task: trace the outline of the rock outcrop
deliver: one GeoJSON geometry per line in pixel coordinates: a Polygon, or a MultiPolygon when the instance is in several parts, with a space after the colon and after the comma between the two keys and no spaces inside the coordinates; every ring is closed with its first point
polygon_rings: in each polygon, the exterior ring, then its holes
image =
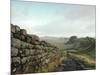
{"type": "Polygon", "coordinates": [[[54,69],[62,62],[63,58],[63,56],[60,50],[56,47],[52,45],[51,44],[39,39],[39,37],[35,35],[29,34],[26,33],[28,32],[24,29],[20,29],[20,27],[16,25],[11,24],[11,73],[13,74],[17,74],[32,73],[46,72],[50,72],[54,70],[52,69],[54,69]]]}

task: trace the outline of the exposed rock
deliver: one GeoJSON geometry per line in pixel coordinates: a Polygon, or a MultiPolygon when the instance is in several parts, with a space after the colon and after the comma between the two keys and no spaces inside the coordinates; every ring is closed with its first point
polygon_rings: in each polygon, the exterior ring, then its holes
{"type": "Polygon", "coordinates": [[[20,32],[16,32],[18,33],[15,33],[12,35],[18,39],[22,38],[20,36],[20,32]]]}
{"type": "Polygon", "coordinates": [[[30,55],[34,55],[35,54],[35,50],[30,49],[32,50],[30,50],[30,55]]]}
{"type": "Polygon", "coordinates": [[[20,32],[21,35],[26,35],[27,33],[28,32],[24,29],[21,29],[20,32]]]}
{"type": "Polygon", "coordinates": [[[12,23],[11,28],[11,32],[14,33],[15,33],[15,27],[12,23]]]}
{"type": "Polygon", "coordinates": [[[26,49],[31,49],[35,46],[31,44],[23,41],[21,41],[21,47],[19,48],[23,49],[28,48],[26,49]]]}
{"type": "Polygon", "coordinates": [[[28,43],[21,41],[21,47],[19,48],[23,49],[28,48],[28,43]]]}
{"type": "Polygon", "coordinates": [[[11,58],[12,62],[11,63],[11,69],[12,67],[11,72],[13,74],[23,74],[27,73],[42,72],[48,72],[50,70],[52,70],[45,67],[46,66],[51,64],[53,64],[48,62],[51,62],[56,63],[51,66],[54,68],[56,67],[54,66],[59,64],[54,62],[56,61],[60,61],[57,59],[57,55],[61,56],[60,55],[60,53],[57,49],[57,48],[48,43],[44,41],[40,41],[40,38],[36,35],[27,34],[27,31],[24,29],[20,29],[20,27],[16,25],[17,26],[11,25],[11,56],[12,54],[11,58]],[[45,68],[47,71],[44,71],[44,69],[42,71],[42,68],[45,68]]]}
{"type": "Polygon", "coordinates": [[[26,63],[27,61],[27,57],[23,57],[21,60],[22,64],[26,63]]]}
{"type": "Polygon", "coordinates": [[[26,39],[24,35],[20,35],[20,39],[23,41],[27,40],[26,39]]]}
{"type": "Polygon", "coordinates": [[[26,37],[26,42],[31,43],[32,39],[28,34],[26,37]]]}
{"type": "MultiPolygon", "coordinates": [[[[38,41],[40,40],[38,36],[34,35],[31,35],[32,39],[33,40],[38,41]]],[[[34,42],[35,41],[33,41],[33,42],[34,42]]]]}
{"type": "Polygon", "coordinates": [[[11,38],[15,37],[14,36],[13,32],[12,34],[11,32],[11,38]]]}
{"type": "Polygon", "coordinates": [[[11,56],[17,56],[18,52],[18,49],[13,47],[11,49],[11,56]]]}
{"type": "Polygon", "coordinates": [[[13,63],[17,63],[20,64],[20,57],[13,57],[12,60],[13,63]]]}
{"type": "Polygon", "coordinates": [[[18,39],[13,38],[12,37],[11,42],[12,47],[19,48],[21,47],[21,41],[18,39]]]}
{"type": "Polygon", "coordinates": [[[34,48],[37,49],[41,50],[41,46],[39,45],[35,45],[34,48]]]}
{"type": "Polygon", "coordinates": [[[16,72],[16,68],[15,68],[11,71],[16,72]]]}
{"type": "Polygon", "coordinates": [[[16,33],[20,31],[20,27],[16,25],[15,26],[15,31],[16,33]]]}

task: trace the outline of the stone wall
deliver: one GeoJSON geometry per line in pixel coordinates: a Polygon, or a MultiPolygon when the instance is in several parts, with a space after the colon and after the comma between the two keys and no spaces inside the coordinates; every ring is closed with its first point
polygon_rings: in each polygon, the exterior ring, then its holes
{"type": "Polygon", "coordinates": [[[39,39],[39,37],[35,35],[29,34],[26,33],[28,32],[24,29],[20,29],[20,27],[16,25],[11,24],[11,73],[14,74],[32,73],[46,72],[50,72],[52,71],[61,63],[62,59],[62,57],[61,59],[62,55],[59,49],[56,47],[52,45],[51,44],[39,39]]]}

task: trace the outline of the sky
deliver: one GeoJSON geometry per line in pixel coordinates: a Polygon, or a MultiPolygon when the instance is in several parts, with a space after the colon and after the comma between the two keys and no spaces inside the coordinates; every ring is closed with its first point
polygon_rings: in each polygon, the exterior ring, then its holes
{"type": "Polygon", "coordinates": [[[12,0],[11,3],[11,22],[12,24],[20,26],[20,28],[26,29],[28,34],[35,34],[41,36],[41,37],[46,36],[63,37],[69,37],[75,35],[81,37],[89,36],[91,37],[95,37],[95,13],[96,15],[95,10],[95,6],[93,5],[84,5],[70,4],[54,3],[35,2],[29,1],[20,1],[12,0]]]}

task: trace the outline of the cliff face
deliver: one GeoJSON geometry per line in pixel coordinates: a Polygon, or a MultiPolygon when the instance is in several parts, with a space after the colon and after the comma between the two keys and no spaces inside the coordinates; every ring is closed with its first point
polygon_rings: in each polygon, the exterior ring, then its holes
{"type": "Polygon", "coordinates": [[[14,74],[32,73],[47,72],[53,71],[58,65],[62,62],[63,58],[61,51],[56,47],[52,45],[51,44],[44,41],[41,41],[38,36],[30,34],[27,34],[27,31],[24,29],[20,29],[20,27],[16,25],[11,24],[11,73],[14,74]]]}

